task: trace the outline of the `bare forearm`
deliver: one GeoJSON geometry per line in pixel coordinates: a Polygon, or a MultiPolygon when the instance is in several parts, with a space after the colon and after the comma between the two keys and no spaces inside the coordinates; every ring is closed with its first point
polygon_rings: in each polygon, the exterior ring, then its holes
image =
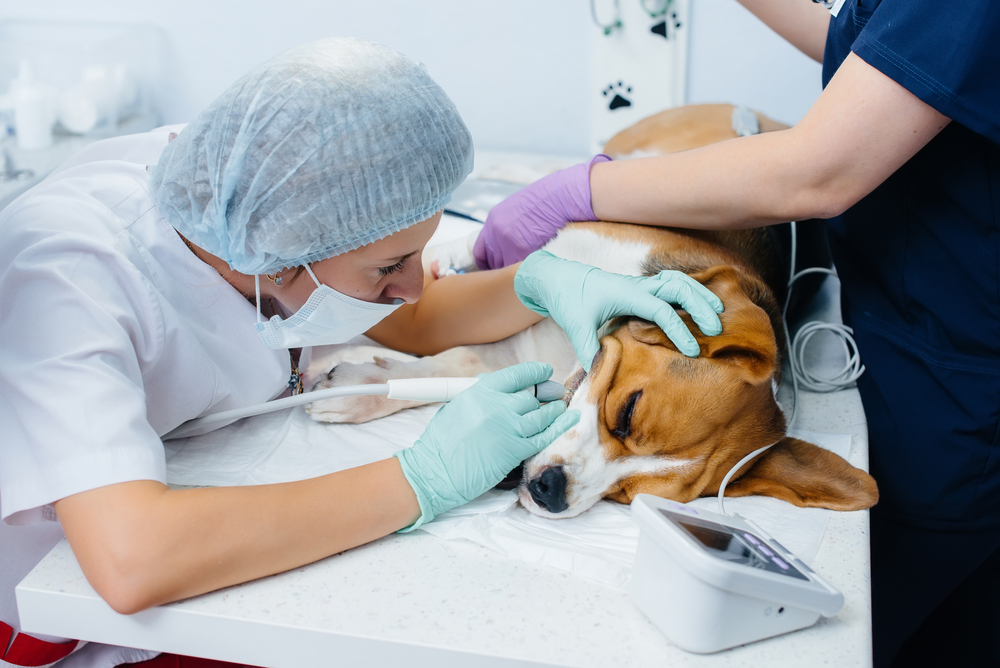
{"type": "Polygon", "coordinates": [[[736,138],[689,151],[647,159],[598,163],[590,171],[593,211],[602,220],[705,229],[737,229],[810,218],[828,218],[843,212],[884,181],[948,124],[948,119],[852,53],[805,117],[794,128],[748,137],[736,138]]]}
{"type": "MultiPolygon", "coordinates": [[[[596,164],[591,172],[592,205],[596,216],[602,220],[703,229],[741,229],[808,217],[793,201],[793,193],[802,193],[803,188],[790,182],[788,176],[796,177],[785,148],[787,130],[722,142],[698,149],[657,157],[596,164]]],[[[820,213],[809,209],[809,214],[820,213]]]]}
{"type": "Polygon", "coordinates": [[[514,276],[519,265],[512,265],[502,269],[451,276],[435,280],[427,285],[423,295],[416,304],[403,306],[366,334],[381,344],[394,349],[421,355],[436,354],[451,347],[492,342],[508,337],[539,321],[541,317],[526,308],[518,299],[513,287],[514,276]]]}
{"type": "Polygon", "coordinates": [[[109,486],[63,499],[55,506],[71,545],[92,585],[117,611],[131,612],[291,569],[365,543],[412,524],[420,514],[418,503],[395,458],[301,482],[260,486],[171,490],[157,482],[141,481],[109,486]],[[114,517],[108,517],[108,508],[114,508],[114,517]]]}
{"type": "Polygon", "coordinates": [[[826,37],[830,19],[830,14],[822,5],[804,0],[738,0],[743,6],[783,38],[812,59],[822,63],[825,46],[826,37]]]}

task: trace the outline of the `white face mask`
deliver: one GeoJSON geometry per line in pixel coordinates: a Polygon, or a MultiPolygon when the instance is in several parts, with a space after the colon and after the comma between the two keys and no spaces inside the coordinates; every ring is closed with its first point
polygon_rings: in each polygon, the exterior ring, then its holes
{"type": "Polygon", "coordinates": [[[394,304],[380,304],[358,300],[338,292],[319,282],[309,265],[303,265],[318,287],[300,309],[286,321],[276,314],[264,322],[260,310],[259,276],[255,276],[258,320],[255,327],[265,346],[271,349],[283,349],[343,343],[367,331],[398,308],[404,301],[398,298],[394,304]]]}

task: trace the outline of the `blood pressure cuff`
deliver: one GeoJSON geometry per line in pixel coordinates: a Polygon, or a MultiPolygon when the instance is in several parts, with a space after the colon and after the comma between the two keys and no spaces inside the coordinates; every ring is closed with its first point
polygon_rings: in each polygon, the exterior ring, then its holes
{"type": "Polygon", "coordinates": [[[942,3],[937,0],[847,0],[837,16],[832,19],[824,55],[823,82],[825,86],[849,52],[853,51],[866,62],[894,80],[920,99],[946,116],[1000,145],[1000,69],[997,65],[997,40],[1000,35],[1000,4],[994,0],[964,0],[952,3],[942,3]]]}

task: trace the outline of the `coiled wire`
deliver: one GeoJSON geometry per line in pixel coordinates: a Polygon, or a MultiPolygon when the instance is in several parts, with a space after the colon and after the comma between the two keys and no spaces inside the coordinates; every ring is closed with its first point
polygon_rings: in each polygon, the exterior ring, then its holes
{"type": "Polygon", "coordinates": [[[790,335],[786,319],[793,285],[800,277],[813,273],[821,273],[833,276],[838,276],[834,270],[816,267],[805,269],[796,273],[795,268],[797,252],[797,229],[796,222],[791,222],[791,266],[782,320],[786,338],[789,343],[789,362],[792,385],[792,410],[787,422],[790,428],[794,424],[798,414],[798,392],[800,386],[807,391],[826,393],[844,389],[855,383],[865,371],[853,334],[853,329],[843,324],[814,321],[804,324],[796,333],[794,339],[790,335]],[[812,337],[821,332],[828,332],[837,337],[843,350],[846,361],[841,369],[828,376],[822,376],[807,368],[805,354],[812,337]]]}

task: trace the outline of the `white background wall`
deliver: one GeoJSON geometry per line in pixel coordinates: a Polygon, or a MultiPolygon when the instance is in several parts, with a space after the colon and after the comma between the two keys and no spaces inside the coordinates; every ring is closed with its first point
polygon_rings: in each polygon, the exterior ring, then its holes
{"type": "MultiPolygon", "coordinates": [[[[86,0],[48,0],[44,2],[0,1],[0,18],[153,23],[167,36],[167,71],[157,94],[164,122],[185,122],[251,66],[285,49],[328,35],[354,35],[378,42],[419,59],[455,101],[479,147],[572,154],[586,154],[589,123],[590,75],[593,33],[588,0],[327,0],[170,0],[86,0]]],[[[820,67],[787,45],[732,0],[691,0],[688,103],[723,101],[747,105],[786,123],[796,123],[819,93],[820,67]]]]}

